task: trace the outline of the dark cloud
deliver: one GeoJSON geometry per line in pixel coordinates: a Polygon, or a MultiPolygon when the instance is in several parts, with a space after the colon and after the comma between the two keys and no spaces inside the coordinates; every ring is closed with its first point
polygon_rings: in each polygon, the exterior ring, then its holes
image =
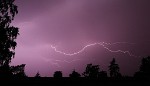
{"type": "Polygon", "coordinates": [[[113,43],[114,42],[127,42],[136,43],[133,45],[115,45],[109,48],[116,50],[117,49],[127,50],[131,51],[135,55],[145,56],[149,54],[149,50],[150,42],[148,37],[150,37],[150,29],[149,31],[150,26],[149,22],[150,22],[149,12],[150,4],[149,6],[150,1],[148,0],[114,0],[109,1],[103,0],[16,0],[16,4],[18,5],[19,9],[19,13],[16,17],[15,21],[12,23],[16,26],[20,27],[20,34],[21,34],[18,38],[18,46],[16,50],[16,58],[14,59],[12,64],[25,63],[27,64],[26,70],[29,75],[33,76],[38,69],[44,76],[49,74],[56,70],[60,70],[64,71],[65,75],[71,72],[71,70],[75,68],[81,72],[87,63],[101,64],[103,68],[107,70],[108,65],[110,60],[114,57],[116,57],[122,69],[121,68],[122,73],[131,75],[137,70],[138,66],[137,66],[141,58],[135,58],[125,54],[119,53],[111,53],[102,47],[97,46],[88,48],[86,51],[81,54],[73,56],[65,56],[61,54],[55,52],[51,49],[49,45],[52,44],[56,46],[59,50],[70,53],[75,52],[79,50],[86,45],[91,43],[104,41],[113,43]],[[67,61],[72,61],[72,63],[68,63],[67,61]],[[58,66],[61,65],[61,67],[58,66]]]}

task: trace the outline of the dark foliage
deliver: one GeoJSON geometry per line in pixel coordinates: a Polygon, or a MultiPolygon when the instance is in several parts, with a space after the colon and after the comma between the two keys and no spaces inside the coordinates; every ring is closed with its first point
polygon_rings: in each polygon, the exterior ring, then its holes
{"type": "Polygon", "coordinates": [[[39,72],[37,72],[37,74],[35,76],[36,78],[41,77],[39,72]]]}
{"type": "Polygon", "coordinates": [[[12,66],[12,67],[9,65],[12,59],[13,58],[14,58],[15,53],[15,49],[17,45],[16,41],[17,35],[18,37],[19,32],[18,28],[10,25],[10,24],[14,18],[15,16],[18,12],[17,7],[14,3],[15,0],[0,0],[0,76],[3,77],[9,77],[14,76],[14,75],[19,77],[20,76],[25,76],[24,69],[25,65],[24,64],[16,66],[12,66]]]}
{"type": "Polygon", "coordinates": [[[147,57],[142,59],[140,69],[139,71],[135,73],[134,77],[141,78],[150,78],[150,56],[147,57]]]}
{"type": "Polygon", "coordinates": [[[24,71],[25,67],[25,64],[21,64],[23,65],[11,66],[11,71],[14,77],[27,77],[24,71]]]}
{"type": "Polygon", "coordinates": [[[17,6],[13,4],[14,2],[14,0],[0,0],[0,66],[4,66],[9,65],[9,64],[11,61],[12,57],[14,57],[15,53],[14,51],[17,44],[15,40],[16,39],[18,34],[19,34],[19,31],[17,27],[11,26],[10,25],[10,24],[14,18],[14,16],[18,13],[17,8],[17,6]]]}
{"type": "Polygon", "coordinates": [[[107,74],[107,72],[105,71],[100,71],[98,75],[99,78],[104,79],[108,77],[107,74]]]}
{"type": "Polygon", "coordinates": [[[62,71],[58,71],[54,72],[54,73],[53,77],[56,78],[62,78],[62,71]]]}
{"type": "Polygon", "coordinates": [[[74,78],[78,78],[82,76],[77,72],[75,70],[73,71],[72,72],[69,76],[69,77],[74,78]]]}
{"type": "Polygon", "coordinates": [[[110,63],[109,69],[110,75],[110,77],[114,78],[118,78],[122,76],[121,75],[119,71],[120,69],[118,63],[117,65],[114,57],[113,59],[110,63]]]}
{"type": "Polygon", "coordinates": [[[85,72],[83,74],[84,77],[93,78],[98,78],[99,72],[100,70],[99,65],[97,65],[87,64],[87,66],[85,72]]]}

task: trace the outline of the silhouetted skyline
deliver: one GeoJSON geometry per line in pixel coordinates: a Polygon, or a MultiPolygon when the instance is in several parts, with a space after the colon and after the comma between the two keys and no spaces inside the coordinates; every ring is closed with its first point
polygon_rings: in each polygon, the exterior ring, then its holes
{"type": "Polygon", "coordinates": [[[16,53],[15,57],[12,61],[12,65],[26,64],[25,69],[26,74],[30,76],[35,76],[38,71],[41,76],[53,76],[54,71],[62,71],[64,76],[69,76],[73,69],[74,69],[81,74],[85,69],[86,65],[90,63],[100,65],[100,68],[105,71],[108,71],[108,67],[111,60],[115,58],[117,63],[119,64],[121,74],[126,75],[133,75],[138,69],[142,58],[148,56],[150,53],[149,46],[150,48],[150,39],[149,41],[150,33],[150,24],[149,26],[150,14],[149,10],[150,6],[150,0],[113,0],[109,1],[103,0],[35,0],[16,0],[15,2],[18,7],[19,12],[15,17],[12,25],[19,27],[20,34],[17,39],[16,53]],[[88,48],[83,52],[79,54],[72,56],[67,56],[56,52],[49,46],[51,45],[55,46],[58,50],[67,53],[73,53],[78,51],[88,44],[96,43],[98,42],[114,43],[119,42],[128,42],[129,44],[115,44],[107,47],[112,50],[116,50],[120,49],[124,51],[130,51],[134,55],[142,57],[134,57],[120,52],[118,53],[112,53],[107,50],[101,46],[96,45],[88,48]],[[135,43],[131,45],[130,43],[135,43]]]}

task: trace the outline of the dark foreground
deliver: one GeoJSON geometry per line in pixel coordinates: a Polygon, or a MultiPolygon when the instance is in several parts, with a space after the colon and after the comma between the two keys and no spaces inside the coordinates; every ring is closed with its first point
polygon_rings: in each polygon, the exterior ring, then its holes
{"type": "Polygon", "coordinates": [[[1,86],[11,85],[15,85],[16,86],[16,85],[20,86],[24,85],[27,86],[31,85],[30,86],[36,85],[37,86],[46,86],[54,85],[65,86],[63,85],[67,86],[65,85],[72,86],[72,85],[79,86],[86,86],[86,85],[90,86],[88,85],[93,86],[150,86],[150,80],[146,79],[148,80],[142,79],[127,78],[121,79],[113,79],[109,78],[105,79],[95,79],[79,78],[74,79],[72,78],[54,78],[45,77],[41,78],[11,78],[7,79],[9,78],[5,79],[7,78],[3,79],[5,78],[2,79],[1,77],[0,82],[3,85],[0,85],[1,86]]]}

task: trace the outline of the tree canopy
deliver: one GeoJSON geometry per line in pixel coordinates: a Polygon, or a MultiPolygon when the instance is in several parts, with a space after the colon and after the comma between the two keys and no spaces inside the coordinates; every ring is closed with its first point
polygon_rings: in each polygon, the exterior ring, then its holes
{"type": "Polygon", "coordinates": [[[121,75],[119,70],[120,70],[119,66],[120,65],[116,64],[116,61],[114,57],[110,63],[109,69],[110,75],[110,77],[120,77],[121,75]]]}
{"type": "Polygon", "coordinates": [[[8,76],[12,76],[13,74],[17,75],[16,74],[20,76],[20,75],[24,76],[24,69],[25,65],[24,64],[22,65],[14,66],[10,67],[9,65],[12,59],[13,58],[14,58],[15,53],[15,49],[17,45],[16,40],[16,39],[19,34],[19,28],[15,27],[10,25],[15,16],[18,12],[17,7],[14,3],[15,0],[0,0],[0,76],[4,76],[4,77],[8,76]]]}
{"type": "Polygon", "coordinates": [[[15,51],[14,51],[17,44],[16,41],[17,36],[19,33],[19,32],[18,28],[10,25],[10,24],[14,18],[15,16],[18,12],[17,7],[14,3],[15,0],[0,0],[0,66],[4,66],[9,65],[9,64],[11,61],[12,57],[14,57],[15,53],[15,51]]]}

